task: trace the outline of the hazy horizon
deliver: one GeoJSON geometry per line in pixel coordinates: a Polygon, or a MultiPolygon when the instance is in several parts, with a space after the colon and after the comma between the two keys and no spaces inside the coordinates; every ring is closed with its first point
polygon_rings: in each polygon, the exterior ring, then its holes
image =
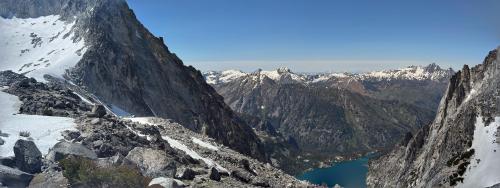
{"type": "MultiPolygon", "coordinates": [[[[289,68],[292,72],[301,73],[326,73],[330,72],[335,73],[343,72],[352,73],[360,73],[374,71],[388,70],[406,68],[410,66],[426,66],[435,63],[443,69],[451,68],[455,71],[462,69],[463,65],[458,65],[452,66],[440,64],[436,62],[405,61],[389,60],[388,61],[380,60],[365,61],[361,60],[334,60],[330,61],[325,60],[321,61],[245,61],[214,61],[194,62],[198,67],[194,66],[203,72],[210,71],[239,70],[245,72],[253,72],[259,69],[266,70],[266,71],[273,70],[283,67],[289,68]],[[231,65],[238,65],[239,68],[225,68],[227,67],[231,67],[231,65]],[[325,67],[320,70],[316,69],[316,67],[325,67]],[[316,65],[311,68],[309,67],[311,64],[316,65]],[[331,66],[333,67],[331,69],[325,68],[331,66]],[[212,66],[202,67],[205,65],[210,65],[212,66]],[[372,66],[365,66],[370,65],[372,66]]],[[[472,63],[467,65],[473,65],[472,63]]]]}

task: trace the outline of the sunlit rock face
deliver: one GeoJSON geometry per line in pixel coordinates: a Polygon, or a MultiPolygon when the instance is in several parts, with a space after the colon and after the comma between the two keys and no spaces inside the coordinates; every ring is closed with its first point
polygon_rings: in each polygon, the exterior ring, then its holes
{"type": "Polygon", "coordinates": [[[0,2],[0,27],[7,28],[8,32],[2,32],[0,42],[0,52],[3,57],[0,63],[1,69],[8,69],[34,77],[42,82],[45,74],[66,79],[94,96],[116,113],[139,116],[155,116],[173,119],[190,129],[210,136],[222,143],[243,153],[261,159],[265,159],[260,142],[251,128],[238,118],[224,102],[222,97],[206,83],[201,73],[192,67],[185,66],[180,59],[165,46],[163,39],[153,36],[136,18],[133,12],[124,0],[45,0],[41,1],[23,0],[6,0],[0,2]]]}
{"type": "Polygon", "coordinates": [[[448,187],[452,186],[467,187],[489,187],[497,184],[500,180],[498,173],[498,159],[500,155],[496,150],[499,146],[497,141],[498,135],[499,99],[500,93],[499,64],[497,54],[498,50],[492,50],[482,63],[472,68],[465,66],[451,78],[446,92],[441,101],[435,120],[417,132],[408,142],[394,148],[392,152],[370,163],[370,168],[367,182],[370,187],[434,187],[439,186],[448,187]]]}

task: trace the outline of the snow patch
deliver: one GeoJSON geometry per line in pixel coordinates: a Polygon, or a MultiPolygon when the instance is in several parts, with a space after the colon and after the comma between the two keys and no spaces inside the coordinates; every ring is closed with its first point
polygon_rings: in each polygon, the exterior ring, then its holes
{"type": "Polygon", "coordinates": [[[11,70],[18,73],[27,73],[26,76],[34,78],[42,82],[46,80],[42,77],[46,74],[61,78],[67,69],[74,67],[85,52],[84,40],[74,41],[74,34],[72,29],[76,22],[68,23],[63,22],[58,15],[42,16],[44,17],[22,19],[20,18],[0,18],[0,27],[2,31],[0,35],[0,70],[11,70]]]}
{"type": "Polygon", "coordinates": [[[168,142],[172,147],[180,150],[185,152],[188,155],[195,159],[202,160],[210,167],[214,167],[221,171],[229,173],[229,171],[218,164],[212,160],[201,156],[197,153],[194,151],[190,149],[185,145],[178,141],[167,136],[162,136],[162,138],[168,142]]]}
{"type": "Polygon", "coordinates": [[[459,184],[459,187],[488,187],[500,183],[500,145],[497,140],[498,130],[500,123],[500,117],[496,117],[494,122],[487,126],[486,127],[481,117],[477,117],[475,127],[472,145],[472,147],[475,151],[473,157],[470,161],[470,164],[464,175],[464,180],[463,184],[459,184]]]}
{"type": "Polygon", "coordinates": [[[89,100],[85,97],[81,95],[76,92],[72,92],[79,97],[82,101],[90,105],[94,105],[94,103],[89,100]]]}
{"type": "Polygon", "coordinates": [[[155,125],[157,125],[152,122],[152,117],[135,117],[131,118],[125,118],[123,119],[131,120],[133,122],[139,123],[147,125],[153,125],[151,126],[155,125]]]}
{"type": "Polygon", "coordinates": [[[21,103],[17,96],[11,95],[2,91],[0,91],[0,110],[0,130],[3,134],[0,137],[5,141],[4,145],[0,145],[0,156],[5,157],[14,155],[13,148],[17,139],[27,139],[18,135],[22,131],[26,131],[30,133],[30,137],[39,149],[44,155],[48,153],[49,149],[55,145],[59,140],[63,139],[61,132],[65,130],[76,130],[73,118],[33,115],[17,114],[21,103]],[[5,134],[9,134],[5,138],[5,134]]]}
{"type": "Polygon", "coordinates": [[[159,185],[163,187],[171,187],[172,183],[175,182],[176,182],[178,186],[182,187],[185,186],[183,182],[180,181],[175,179],[162,177],[160,177],[152,179],[148,186],[157,185],[159,185]]]}
{"type": "Polygon", "coordinates": [[[212,150],[217,151],[219,150],[219,148],[209,143],[203,141],[197,138],[193,137],[192,138],[193,143],[197,144],[202,147],[212,150]]]}
{"type": "Polygon", "coordinates": [[[477,90],[475,89],[471,89],[471,90],[464,101],[464,103],[470,100],[477,92],[477,90]]]}
{"type": "MultiPolygon", "coordinates": [[[[152,126],[156,124],[150,122],[151,120],[151,118],[149,117],[139,117],[135,118],[135,117],[133,118],[124,118],[122,119],[131,120],[133,122],[134,122],[146,125],[150,125],[152,126]]],[[[130,126],[126,126],[130,131],[137,135],[141,137],[145,137],[148,141],[152,140],[151,136],[149,135],[142,134],[135,130],[131,127],[130,126]]]]}

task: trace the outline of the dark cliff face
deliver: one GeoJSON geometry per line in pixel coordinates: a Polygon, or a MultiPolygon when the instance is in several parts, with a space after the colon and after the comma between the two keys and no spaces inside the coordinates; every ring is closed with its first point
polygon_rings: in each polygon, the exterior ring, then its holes
{"type": "Polygon", "coordinates": [[[388,154],[370,162],[368,178],[367,182],[369,187],[417,187],[454,186],[465,180],[463,174],[469,170],[468,165],[474,163],[470,156],[474,154],[472,143],[474,136],[474,131],[477,127],[478,116],[487,125],[499,114],[498,105],[499,84],[497,50],[489,52],[483,63],[471,68],[466,65],[451,78],[446,92],[442,100],[435,120],[417,132],[407,143],[397,146],[388,154]]]}
{"type": "Polygon", "coordinates": [[[78,37],[85,40],[87,50],[78,64],[68,72],[67,77],[94,95],[107,105],[121,109],[136,116],[155,116],[172,119],[197,132],[203,133],[236,150],[260,159],[266,159],[259,140],[251,128],[238,118],[224,102],[222,97],[215,92],[204,80],[200,72],[194,68],[183,65],[182,61],[165,46],[163,39],[153,36],[137,19],[124,0],[89,1],[79,0],[52,0],[34,1],[30,0],[16,1],[9,0],[0,2],[0,15],[4,17],[34,17],[54,14],[61,15],[63,19],[76,20],[76,24],[73,30],[78,37]]]}

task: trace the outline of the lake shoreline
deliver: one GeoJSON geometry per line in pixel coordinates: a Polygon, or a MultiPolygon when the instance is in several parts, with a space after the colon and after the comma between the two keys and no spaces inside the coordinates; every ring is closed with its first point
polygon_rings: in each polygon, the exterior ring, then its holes
{"type": "Polygon", "coordinates": [[[333,161],[330,165],[322,167],[312,168],[305,171],[300,174],[295,176],[296,177],[301,180],[305,180],[311,182],[312,184],[323,185],[330,187],[337,185],[348,188],[351,187],[366,187],[366,177],[368,170],[368,163],[370,159],[379,156],[379,152],[370,152],[363,156],[356,158],[349,159],[340,161],[333,161]]]}

